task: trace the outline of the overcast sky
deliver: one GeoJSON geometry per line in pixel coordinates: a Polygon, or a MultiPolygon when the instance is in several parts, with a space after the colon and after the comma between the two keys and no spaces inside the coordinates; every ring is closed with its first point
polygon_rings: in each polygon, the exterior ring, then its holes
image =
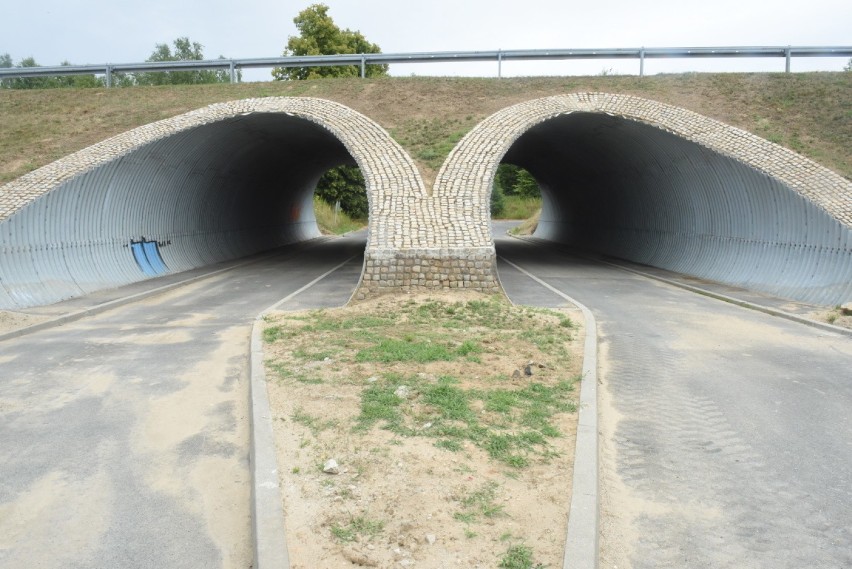
{"type": "MultiPolygon", "coordinates": [[[[797,45],[852,45],[852,0],[574,0],[327,0],[332,18],[339,27],[360,31],[386,53],[422,51],[564,48],[797,45]]],[[[122,0],[31,0],[4,2],[0,38],[0,54],[9,53],[15,62],[32,55],[40,65],[56,65],[65,60],[78,64],[123,63],[147,60],[157,43],[171,43],[176,37],[187,36],[203,45],[206,58],[280,56],[289,36],[297,33],[291,19],[311,1],[144,0],[130,3],[122,0]]],[[[620,73],[639,73],[637,61],[504,62],[503,75],[599,74],[604,70],[620,73]]],[[[749,71],[785,69],[783,59],[729,60],[650,60],[645,63],[647,74],[692,70],[749,71]]],[[[393,75],[497,75],[496,63],[395,65],[390,68],[393,75]]],[[[846,59],[793,59],[793,71],[841,70],[846,59]]],[[[269,70],[246,70],[244,77],[252,81],[269,79],[269,70]]]]}

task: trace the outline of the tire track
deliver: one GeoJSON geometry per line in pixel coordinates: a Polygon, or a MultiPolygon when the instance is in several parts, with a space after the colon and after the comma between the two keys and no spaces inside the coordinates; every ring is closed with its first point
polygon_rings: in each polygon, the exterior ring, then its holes
{"type": "Polygon", "coordinates": [[[852,401],[848,372],[852,365],[852,347],[847,339],[728,305],[616,270],[590,264],[545,249],[528,247],[510,254],[546,271],[545,281],[587,304],[595,311],[603,337],[601,355],[602,404],[601,463],[602,506],[601,567],[671,568],[845,568],[852,567],[852,541],[848,513],[852,508],[852,446],[844,442],[852,439],[849,411],[852,401]]]}

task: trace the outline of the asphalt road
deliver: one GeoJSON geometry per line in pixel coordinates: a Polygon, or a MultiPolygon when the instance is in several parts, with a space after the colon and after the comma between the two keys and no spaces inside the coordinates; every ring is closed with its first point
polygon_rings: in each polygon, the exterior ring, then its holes
{"type": "MultiPolygon", "coordinates": [[[[0,567],[249,567],[251,563],[246,365],[250,324],[256,314],[339,265],[339,269],[281,306],[290,309],[340,305],[348,298],[359,276],[365,237],[361,234],[341,240],[286,249],[274,256],[152,298],[63,326],[0,343],[0,567]]],[[[549,248],[498,238],[498,253],[593,309],[600,329],[602,537],[601,567],[778,568],[791,567],[852,568],[852,340],[716,301],[549,248]]],[[[565,300],[500,262],[500,278],[514,301],[559,307],[565,300]]]]}
{"type": "MultiPolygon", "coordinates": [[[[498,254],[586,305],[594,312],[600,332],[601,524],[601,568],[607,568],[852,568],[852,339],[717,301],[592,261],[576,258],[559,250],[503,238],[497,240],[498,254]]],[[[563,301],[501,261],[498,271],[509,296],[518,302],[557,306],[563,301]]],[[[494,224],[498,236],[506,225],[494,224]]]]}
{"type": "Polygon", "coordinates": [[[347,238],[287,248],[270,257],[160,295],[66,325],[0,343],[0,568],[78,568],[86,567],[161,568],[251,567],[249,445],[247,368],[251,322],[258,313],[346,260],[350,260],[315,286],[290,300],[291,308],[339,305],[347,301],[358,281],[365,243],[364,232],[347,238]]]}

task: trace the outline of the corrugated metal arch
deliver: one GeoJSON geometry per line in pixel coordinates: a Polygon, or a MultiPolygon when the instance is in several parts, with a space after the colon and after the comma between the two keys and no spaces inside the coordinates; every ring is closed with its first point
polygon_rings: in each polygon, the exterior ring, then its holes
{"type": "Polygon", "coordinates": [[[537,236],[637,262],[805,301],[834,304],[852,300],[852,185],[838,175],[793,152],[745,132],[682,109],[634,97],[600,94],[577,94],[535,100],[503,109],[480,123],[455,148],[437,176],[434,195],[462,194],[477,215],[487,217],[493,176],[501,160],[528,168],[544,189],[544,205],[537,236]],[[475,164],[465,178],[458,175],[464,165],[475,164]]]}
{"type": "Polygon", "coordinates": [[[0,188],[0,308],[19,308],[43,304],[134,281],[167,271],[174,272],[238,257],[318,235],[312,209],[312,196],[318,177],[327,169],[343,163],[356,163],[364,175],[367,187],[371,229],[376,226],[375,204],[427,194],[412,159],[372,120],[336,102],[305,98],[268,98],[218,104],[133,130],[64,158],[0,188]],[[159,257],[145,269],[134,254],[133,243],[143,243],[143,250],[159,257]]]}

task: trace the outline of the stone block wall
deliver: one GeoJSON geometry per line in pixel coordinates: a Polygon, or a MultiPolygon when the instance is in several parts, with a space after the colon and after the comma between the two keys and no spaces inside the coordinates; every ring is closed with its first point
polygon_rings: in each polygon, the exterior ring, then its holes
{"type": "Polygon", "coordinates": [[[453,290],[462,289],[490,293],[498,292],[500,288],[496,272],[494,248],[458,248],[456,249],[422,249],[377,251],[369,249],[365,256],[364,271],[361,285],[355,295],[355,300],[360,300],[387,292],[426,292],[434,290],[453,290]]]}

